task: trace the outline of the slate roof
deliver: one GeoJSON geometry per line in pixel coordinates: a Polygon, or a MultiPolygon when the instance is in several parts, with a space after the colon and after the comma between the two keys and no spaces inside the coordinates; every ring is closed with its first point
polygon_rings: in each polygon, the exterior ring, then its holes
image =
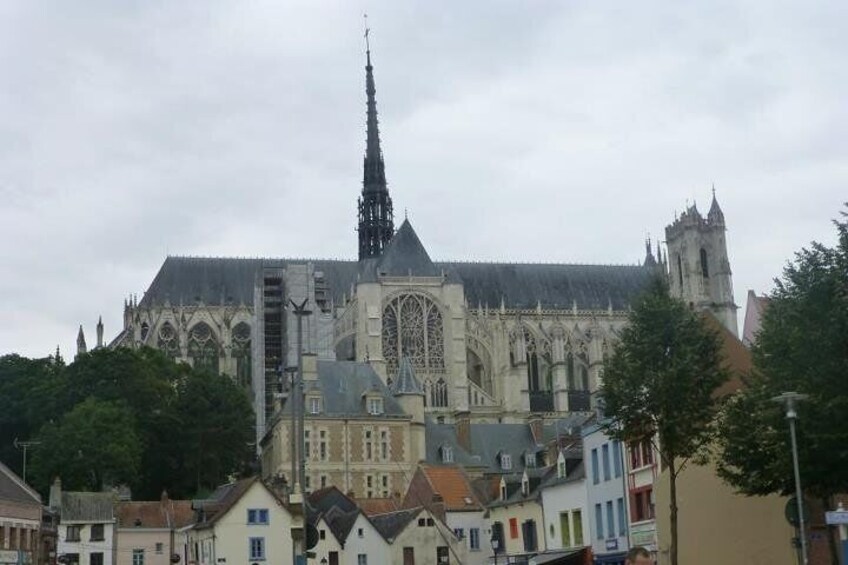
{"type": "Polygon", "coordinates": [[[410,522],[424,509],[418,506],[417,508],[406,509],[382,514],[372,515],[370,518],[373,525],[386,541],[390,543],[397,537],[410,522]]]}
{"type": "Polygon", "coordinates": [[[115,495],[110,492],[61,492],[61,510],[60,521],[65,522],[111,522],[114,518],[115,495]]]}
{"type": "Polygon", "coordinates": [[[525,469],[523,473],[517,473],[504,477],[507,488],[507,499],[503,501],[499,500],[495,500],[490,503],[489,507],[505,506],[521,502],[539,500],[541,493],[541,488],[552,476],[556,477],[556,465],[552,465],[547,467],[535,469],[525,469]],[[528,475],[528,492],[526,496],[521,489],[521,484],[524,472],[528,475]]]}
{"type": "Polygon", "coordinates": [[[550,475],[541,486],[541,489],[543,489],[556,486],[581,480],[586,478],[584,461],[580,460],[570,470],[568,467],[568,461],[566,461],[566,477],[559,477],[557,472],[550,475]]]}
{"type": "Polygon", "coordinates": [[[41,506],[41,498],[39,494],[31,488],[19,477],[10,469],[2,463],[0,463],[0,501],[8,501],[28,505],[34,505],[41,506]]]}
{"type": "MultiPolygon", "coordinates": [[[[317,365],[317,382],[308,383],[308,390],[318,390],[322,393],[323,404],[321,416],[361,416],[368,413],[362,395],[371,390],[384,398],[384,411],[382,416],[397,417],[406,417],[405,413],[388,388],[368,363],[345,361],[327,361],[318,360],[317,365]]],[[[290,414],[291,406],[287,403],[281,414],[290,414]]]]}
{"type": "Polygon", "coordinates": [[[337,507],[331,507],[322,517],[329,528],[340,544],[344,544],[352,528],[361,512],[358,508],[347,512],[343,511],[337,507]]]}
{"type": "Polygon", "coordinates": [[[333,485],[310,493],[308,497],[308,504],[315,510],[320,513],[324,513],[328,511],[332,508],[338,508],[344,512],[350,512],[357,509],[357,504],[333,485]]]}
{"type": "Polygon", "coordinates": [[[371,281],[376,280],[377,275],[397,277],[414,276],[439,277],[442,273],[433,263],[409,221],[406,218],[376,262],[371,262],[365,265],[362,274],[364,279],[371,281]]]}
{"type": "Polygon", "coordinates": [[[413,394],[424,395],[422,388],[415,375],[413,367],[407,356],[403,356],[401,360],[397,375],[392,384],[392,391],[394,395],[413,394]]]}
{"type": "Polygon", "coordinates": [[[512,471],[520,471],[525,467],[524,454],[528,452],[536,452],[541,449],[532,436],[530,425],[522,423],[470,423],[471,452],[465,450],[458,442],[455,424],[437,424],[428,419],[425,423],[426,463],[438,465],[442,463],[439,448],[446,444],[453,448],[454,463],[469,467],[484,467],[487,472],[502,473],[498,456],[501,452],[510,454],[512,463],[512,471]]]}
{"type": "MultiPolygon", "coordinates": [[[[439,276],[444,272],[448,279],[463,283],[467,302],[474,307],[480,304],[495,308],[503,302],[506,308],[533,309],[539,304],[544,308],[557,309],[606,310],[610,305],[615,310],[626,310],[631,302],[646,285],[653,272],[653,268],[634,265],[595,265],[464,262],[434,262],[415,250],[410,258],[398,257],[401,248],[416,248],[409,242],[411,236],[385,260],[388,271],[407,276],[410,267],[414,272],[439,276]]],[[[382,268],[377,259],[362,261],[291,259],[205,258],[168,256],[138,305],[142,307],[165,303],[191,305],[201,301],[206,305],[229,304],[253,306],[255,282],[263,267],[284,267],[288,264],[314,263],[316,270],[322,271],[334,300],[338,305],[360,277],[364,280],[382,268]]],[[[391,242],[386,252],[391,251],[391,242]]]]}

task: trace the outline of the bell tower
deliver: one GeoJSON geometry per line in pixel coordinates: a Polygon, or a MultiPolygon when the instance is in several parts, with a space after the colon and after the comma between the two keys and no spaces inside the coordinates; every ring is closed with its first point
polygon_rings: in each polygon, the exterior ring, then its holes
{"type": "Polygon", "coordinates": [[[695,309],[710,311],[733,335],[738,335],[737,306],[734,302],[731,270],[727,250],[725,217],[717,201],[714,188],[712,202],[705,219],[694,204],[686,209],[665,231],[666,236],[669,283],[671,295],[681,299],[695,309]]]}

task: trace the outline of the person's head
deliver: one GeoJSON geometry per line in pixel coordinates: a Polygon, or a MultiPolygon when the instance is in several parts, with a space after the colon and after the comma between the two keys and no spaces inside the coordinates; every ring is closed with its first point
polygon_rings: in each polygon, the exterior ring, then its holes
{"type": "Polygon", "coordinates": [[[625,565],[653,565],[653,561],[650,552],[643,547],[638,546],[633,548],[626,554],[625,565]]]}

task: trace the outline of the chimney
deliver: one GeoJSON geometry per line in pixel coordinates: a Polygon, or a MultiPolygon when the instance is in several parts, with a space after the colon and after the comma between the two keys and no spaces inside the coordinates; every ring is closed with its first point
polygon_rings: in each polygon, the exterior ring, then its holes
{"type": "Polygon", "coordinates": [[[457,440],[459,445],[469,453],[473,453],[471,444],[470,423],[470,411],[462,411],[455,414],[457,440]]]}
{"type": "Polygon", "coordinates": [[[50,488],[49,497],[49,508],[52,510],[60,511],[62,506],[62,496],[61,481],[59,477],[56,477],[53,483],[50,488]]]}

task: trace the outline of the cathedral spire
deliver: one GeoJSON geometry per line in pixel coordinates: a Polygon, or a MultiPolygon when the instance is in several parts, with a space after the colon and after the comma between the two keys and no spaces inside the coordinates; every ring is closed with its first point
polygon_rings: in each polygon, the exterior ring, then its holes
{"type": "Polygon", "coordinates": [[[376,90],[370,52],[369,30],[366,17],[366,68],[367,122],[367,132],[366,149],[363,166],[363,181],[362,194],[359,200],[359,260],[379,256],[393,235],[393,209],[387,186],[384,161],[380,145],[379,130],[376,105],[376,90]]]}
{"type": "Polygon", "coordinates": [[[718,225],[723,225],[725,221],[723,213],[717,201],[716,196],[716,191],[713,183],[712,190],[712,200],[710,209],[708,213],[708,220],[718,225]]]}
{"type": "Polygon", "coordinates": [[[82,325],[80,325],[77,338],[77,355],[86,354],[87,350],[86,342],[82,325]]]}

